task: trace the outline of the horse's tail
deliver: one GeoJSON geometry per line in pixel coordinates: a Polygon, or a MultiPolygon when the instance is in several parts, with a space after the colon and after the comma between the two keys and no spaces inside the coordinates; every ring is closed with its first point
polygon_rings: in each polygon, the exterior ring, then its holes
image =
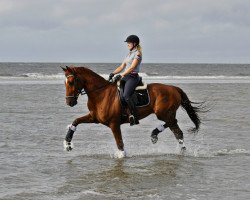
{"type": "Polygon", "coordinates": [[[192,121],[195,125],[195,128],[191,129],[192,132],[198,132],[198,131],[200,127],[201,122],[200,118],[198,114],[199,112],[203,112],[203,106],[204,102],[199,103],[191,102],[186,94],[182,89],[178,88],[177,89],[181,96],[181,105],[186,111],[188,115],[192,121]],[[193,106],[192,104],[196,104],[198,106],[193,106]]]}

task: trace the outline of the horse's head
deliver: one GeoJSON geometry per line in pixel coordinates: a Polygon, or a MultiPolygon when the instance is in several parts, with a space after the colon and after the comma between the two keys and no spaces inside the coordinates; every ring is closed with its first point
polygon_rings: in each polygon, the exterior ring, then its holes
{"type": "Polygon", "coordinates": [[[65,73],[66,81],[65,79],[66,95],[66,104],[72,107],[76,105],[78,97],[81,92],[80,86],[80,82],[79,78],[76,73],[74,69],[73,71],[73,68],[69,67],[66,66],[66,68],[62,68],[65,73]]]}

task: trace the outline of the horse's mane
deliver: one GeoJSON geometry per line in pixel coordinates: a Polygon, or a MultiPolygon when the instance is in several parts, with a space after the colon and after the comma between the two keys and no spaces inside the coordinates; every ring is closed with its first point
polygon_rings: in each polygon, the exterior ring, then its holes
{"type": "Polygon", "coordinates": [[[90,69],[86,67],[73,67],[73,69],[77,72],[75,73],[86,75],[93,77],[94,77],[95,80],[98,80],[107,82],[108,81],[101,76],[90,69]]]}

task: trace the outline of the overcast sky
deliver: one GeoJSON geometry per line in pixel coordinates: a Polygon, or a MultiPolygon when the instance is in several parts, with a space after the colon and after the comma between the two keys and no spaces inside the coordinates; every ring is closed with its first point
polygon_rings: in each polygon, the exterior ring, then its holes
{"type": "Polygon", "coordinates": [[[143,63],[154,62],[177,63],[250,63],[250,0],[244,0],[0,0],[0,62],[13,61],[38,62],[121,62],[126,55],[128,50],[124,39],[131,34],[135,34],[140,37],[143,50],[143,63]]]}

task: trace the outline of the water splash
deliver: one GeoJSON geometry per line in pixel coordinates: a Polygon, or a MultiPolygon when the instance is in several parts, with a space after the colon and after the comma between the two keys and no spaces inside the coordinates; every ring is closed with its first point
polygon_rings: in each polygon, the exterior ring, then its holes
{"type": "Polygon", "coordinates": [[[213,155],[216,156],[230,155],[234,155],[241,154],[250,155],[250,150],[244,149],[223,149],[213,152],[213,155]]]}

